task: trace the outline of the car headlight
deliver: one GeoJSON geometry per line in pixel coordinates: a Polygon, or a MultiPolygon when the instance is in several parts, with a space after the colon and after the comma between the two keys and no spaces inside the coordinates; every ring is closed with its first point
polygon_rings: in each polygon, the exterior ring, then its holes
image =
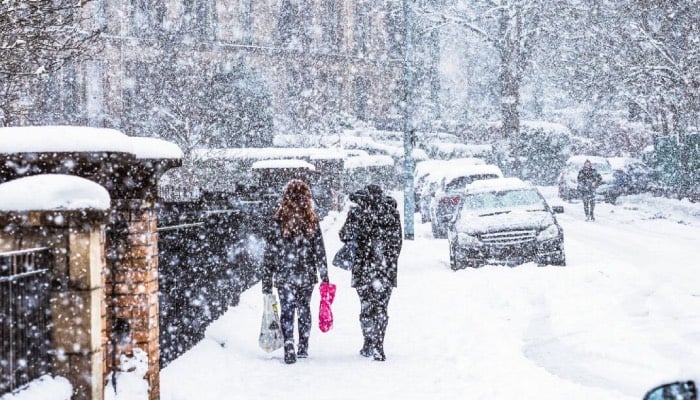
{"type": "Polygon", "coordinates": [[[479,239],[477,237],[473,236],[463,233],[458,233],[457,236],[457,240],[459,244],[464,245],[479,245],[480,243],[479,239]]]}
{"type": "Polygon", "coordinates": [[[538,234],[537,239],[539,241],[546,241],[558,238],[560,234],[560,230],[557,224],[552,224],[538,234]]]}

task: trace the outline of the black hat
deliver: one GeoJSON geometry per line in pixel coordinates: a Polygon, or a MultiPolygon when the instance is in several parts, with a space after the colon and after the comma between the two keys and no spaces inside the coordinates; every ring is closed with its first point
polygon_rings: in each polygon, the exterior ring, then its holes
{"type": "Polygon", "coordinates": [[[357,191],[350,194],[349,197],[350,201],[351,201],[359,205],[361,205],[365,204],[369,197],[369,193],[364,189],[361,189],[357,191]]]}
{"type": "Polygon", "coordinates": [[[368,184],[365,189],[368,194],[372,197],[381,197],[383,194],[381,187],[375,184],[368,184]]]}

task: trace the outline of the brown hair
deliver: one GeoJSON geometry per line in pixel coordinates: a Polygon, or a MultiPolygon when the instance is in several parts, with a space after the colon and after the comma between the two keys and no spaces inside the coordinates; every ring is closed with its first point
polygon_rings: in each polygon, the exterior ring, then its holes
{"type": "Polygon", "coordinates": [[[309,237],[314,234],[318,220],[318,218],[313,208],[313,200],[310,188],[305,182],[299,179],[293,179],[288,183],[283,195],[281,203],[275,215],[281,222],[283,236],[288,237],[301,234],[309,237]]]}

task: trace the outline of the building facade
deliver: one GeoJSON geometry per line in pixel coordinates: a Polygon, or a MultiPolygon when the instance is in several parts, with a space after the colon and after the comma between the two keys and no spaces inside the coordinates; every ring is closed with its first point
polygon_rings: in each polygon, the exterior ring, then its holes
{"type": "Polygon", "coordinates": [[[68,66],[47,81],[31,119],[33,123],[73,123],[119,128],[133,135],[160,136],[155,126],[171,124],[167,117],[178,112],[191,115],[179,118],[179,128],[192,138],[169,137],[185,148],[201,145],[201,137],[206,135],[207,125],[194,130],[198,113],[191,106],[194,101],[207,102],[214,97],[205,78],[218,72],[245,69],[247,78],[234,84],[245,88],[244,94],[222,106],[203,104],[203,108],[214,109],[230,106],[233,101],[242,103],[239,107],[246,108],[246,93],[267,95],[275,133],[310,133],[322,131],[342,114],[381,125],[399,126],[403,94],[403,13],[401,0],[126,0],[120,1],[94,0],[85,7],[94,26],[102,29],[100,55],[79,65],[68,66]],[[165,108],[159,103],[167,99],[172,104],[165,108]],[[169,83],[173,87],[168,91],[162,88],[169,83]]]}

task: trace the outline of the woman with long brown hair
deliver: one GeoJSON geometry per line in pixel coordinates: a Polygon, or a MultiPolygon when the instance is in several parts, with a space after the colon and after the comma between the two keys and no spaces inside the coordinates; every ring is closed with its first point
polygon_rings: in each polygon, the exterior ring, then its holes
{"type": "Polygon", "coordinates": [[[277,288],[281,306],[280,317],[284,340],[284,362],[290,364],[296,362],[296,357],[303,358],[308,357],[308,345],[312,321],[310,303],[314,286],[318,281],[319,273],[323,282],[328,282],[328,273],[325,248],[318,217],[314,211],[313,200],[310,188],[303,180],[292,179],[287,185],[279,207],[276,212],[267,236],[267,243],[263,268],[262,285],[263,293],[272,293],[273,286],[277,288]],[[296,312],[299,337],[296,354],[294,347],[294,318],[296,312]]]}

